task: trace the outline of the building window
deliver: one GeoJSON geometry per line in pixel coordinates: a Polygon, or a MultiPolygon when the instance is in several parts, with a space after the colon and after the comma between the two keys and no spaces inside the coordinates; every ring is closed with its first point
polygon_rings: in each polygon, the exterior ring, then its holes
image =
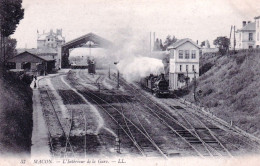
{"type": "Polygon", "coordinates": [[[195,67],[196,66],[192,65],[192,71],[195,71],[195,67]]]}
{"type": "Polygon", "coordinates": [[[48,40],[49,41],[50,41],[49,37],[48,40]]]}
{"type": "Polygon", "coordinates": [[[252,49],[254,47],[251,45],[250,44],[249,49],[252,49]]]}
{"type": "Polygon", "coordinates": [[[195,59],[196,59],[196,50],[192,50],[192,57],[190,58],[195,59]]]}
{"type": "Polygon", "coordinates": [[[179,59],[183,59],[183,50],[179,50],[179,59]]]}
{"type": "Polygon", "coordinates": [[[185,50],[185,59],[189,59],[190,58],[190,54],[189,50],[185,50]]]}
{"type": "Polygon", "coordinates": [[[182,71],[182,65],[180,65],[180,71],[182,71]]]}
{"type": "Polygon", "coordinates": [[[253,41],[253,33],[249,33],[249,41],[253,41]]]}
{"type": "Polygon", "coordinates": [[[186,65],[186,72],[188,72],[188,65],[186,65]]]}

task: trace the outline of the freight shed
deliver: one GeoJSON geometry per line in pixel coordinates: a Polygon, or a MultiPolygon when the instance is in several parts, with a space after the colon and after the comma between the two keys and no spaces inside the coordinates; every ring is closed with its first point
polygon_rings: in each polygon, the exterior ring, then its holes
{"type": "Polygon", "coordinates": [[[36,72],[41,75],[48,73],[50,73],[54,70],[55,66],[55,60],[53,59],[48,58],[40,57],[34,54],[33,54],[26,51],[24,52],[19,54],[10,59],[7,60],[7,64],[6,64],[9,69],[24,69],[25,71],[32,72],[36,72]]]}

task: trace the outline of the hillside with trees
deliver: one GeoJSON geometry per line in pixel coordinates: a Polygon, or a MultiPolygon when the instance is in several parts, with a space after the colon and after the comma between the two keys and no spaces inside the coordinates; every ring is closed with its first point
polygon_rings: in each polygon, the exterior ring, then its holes
{"type": "MultiPolygon", "coordinates": [[[[201,95],[197,96],[198,100],[197,104],[200,104],[205,107],[210,109],[212,113],[228,122],[233,122],[233,124],[240,127],[246,131],[251,133],[259,137],[260,135],[260,119],[259,121],[260,113],[260,67],[259,63],[260,59],[260,52],[242,52],[232,55],[226,55],[224,56],[216,54],[205,54],[200,57],[200,75],[201,75],[197,81],[197,89],[202,91],[201,95]]],[[[187,99],[194,102],[192,90],[188,95],[184,96],[187,99]]],[[[190,87],[191,90],[193,87],[190,87]]]]}

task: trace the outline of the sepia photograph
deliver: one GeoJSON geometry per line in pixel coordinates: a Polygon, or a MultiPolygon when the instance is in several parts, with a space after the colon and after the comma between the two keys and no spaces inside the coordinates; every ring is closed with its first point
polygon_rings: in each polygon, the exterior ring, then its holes
{"type": "Polygon", "coordinates": [[[11,166],[68,166],[179,166],[259,166],[260,161],[260,3],[256,0],[110,0],[0,0],[0,165],[11,166]]]}

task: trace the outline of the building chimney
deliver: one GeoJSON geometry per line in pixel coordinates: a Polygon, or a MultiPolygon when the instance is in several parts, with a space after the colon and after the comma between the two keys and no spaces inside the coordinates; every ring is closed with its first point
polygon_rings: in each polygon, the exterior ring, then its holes
{"type": "Polygon", "coordinates": [[[61,29],[57,29],[56,32],[57,35],[61,35],[61,29]]]}
{"type": "Polygon", "coordinates": [[[244,21],[242,22],[243,28],[246,24],[246,21],[244,21]]]}

